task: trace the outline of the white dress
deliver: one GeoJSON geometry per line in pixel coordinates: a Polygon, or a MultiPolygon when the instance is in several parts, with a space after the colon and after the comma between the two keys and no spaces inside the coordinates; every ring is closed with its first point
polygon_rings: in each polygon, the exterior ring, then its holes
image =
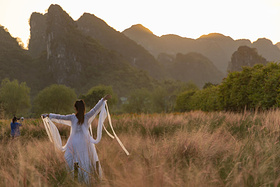
{"type": "Polygon", "coordinates": [[[61,150],[65,152],[64,156],[69,168],[72,172],[74,169],[74,163],[78,163],[79,167],[78,172],[78,180],[88,183],[91,176],[97,171],[100,179],[102,175],[101,165],[99,163],[99,169],[96,170],[96,162],[99,161],[95,146],[100,140],[102,135],[102,126],[105,119],[107,115],[105,108],[106,102],[101,99],[94,108],[92,108],[89,112],[85,114],[84,121],[82,125],[78,124],[78,120],[75,114],[68,115],[50,114],[49,115],[50,120],[53,122],[59,123],[71,126],[70,136],[65,146],[63,146],[61,150]],[[93,139],[90,135],[89,128],[93,120],[100,111],[99,121],[97,131],[97,138],[93,139]]]}

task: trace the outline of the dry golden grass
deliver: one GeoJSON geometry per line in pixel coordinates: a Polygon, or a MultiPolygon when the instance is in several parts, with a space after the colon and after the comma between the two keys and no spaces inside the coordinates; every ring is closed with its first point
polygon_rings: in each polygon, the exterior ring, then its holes
{"type": "MultiPolygon", "coordinates": [[[[246,112],[242,114],[218,112],[208,113],[198,111],[186,113],[142,115],[125,115],[113,116],[113,124],[119,137],[132,155],[126,156],[115,140],[110,139],[104,132],[102,141],[96,146],[104,174],[103,180],[95,185],[100,186],[200,186],[280,186],[280,110],[274,110],[262,113],[252,113],[246,112]]],[[[85,186],[73,180],[65,165],[63,154],[55,150],[48,138],[41,120],[26,120],[24,125],[21,129],[22,136],[12,141],[9,137],[9,120],[0,121],[1,142],[0,147],[0,186],[85,186]]],[[[58,126],[63,136],[67,137],[69,133],[69,128],[64,126],[58,126]]]]}

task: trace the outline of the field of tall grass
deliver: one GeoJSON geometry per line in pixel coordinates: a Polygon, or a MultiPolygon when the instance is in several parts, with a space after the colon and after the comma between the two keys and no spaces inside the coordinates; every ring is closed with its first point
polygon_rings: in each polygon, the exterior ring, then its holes
{"type": "MultiPolygon", "coordinates": [[[[280,110],[273,110],[265,112],[255,113],[245,112],[241,113],[215,112],[207,113],[198,111],[185,113],[163,114],[147,114],[137,115],[129,114],[112,116],[113,125],[117,134],[131,154],[127,157],[115,140],[110,139],[104,132],[101,142],[96,146],[103,171],[103,181],[95,182],[97,186],[217,186],[280,186],[280,110]]],[[[48,138],[41,119],[26,119],[21,129],[21,137],[11,140],[10,135],[10,120],[0,120],[0,186],[84,186],[73,179],[66,168],[63,153],[56,151],[53,145],[48,138]]],[[[69,127],[59,125],[58,127],[65,140],[69,133],[69,127]]],[[[93,123],[96,127],[97,120],[93,123]]]]}

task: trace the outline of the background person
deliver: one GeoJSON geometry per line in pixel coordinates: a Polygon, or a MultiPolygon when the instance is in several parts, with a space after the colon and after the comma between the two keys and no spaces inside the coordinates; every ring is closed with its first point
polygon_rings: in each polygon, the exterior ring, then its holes
{"type": "Polygon", "coordinates": [[[17,116],[14,116],[10,125],[11,127],[11,137],[14,138],[21,135],[20,134],[19,126],[22,126],[22,124],[17,122],[18,118],[15,117],[17,116]]]}

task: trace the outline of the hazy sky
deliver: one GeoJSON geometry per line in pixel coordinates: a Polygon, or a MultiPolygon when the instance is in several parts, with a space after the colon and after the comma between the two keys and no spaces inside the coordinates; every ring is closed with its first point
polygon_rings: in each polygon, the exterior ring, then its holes
{"type": "Polygon", "coordinates": [[[270,39],[274,44],[280,41],[280,0],[171,0],[97,0],[4,0],[0,0],[0,24],[7,28],[13,37],[19,37],[26,44],[30,34],[28,21],[32,12],[36,12],[45,13],[48,8],[51,4],[59,4],[75,21],[85,12],[91,13],[104,20],[109,25],[119,31],[122,31],[132,25],[140,23],[151,30],[155,34],[159,36],[166,34],[176,34],[181,36],[196,39],[202,35],[215,32],[230,36],[234,39],[250,39],[252,42],[264,37],[270,39]]]}

